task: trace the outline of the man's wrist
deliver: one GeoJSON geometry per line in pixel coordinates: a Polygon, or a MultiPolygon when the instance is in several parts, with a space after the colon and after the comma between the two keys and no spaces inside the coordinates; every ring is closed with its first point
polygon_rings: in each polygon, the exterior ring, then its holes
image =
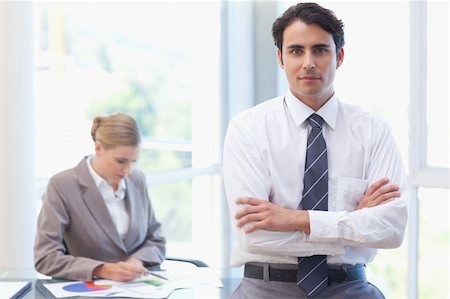
{"type": "Polygon", "coordinates": [[[297,228],[297,230],[303,232],[307,234],[310,234],[310,227],[309,212],[306,210],[300,210],[298,211],[299,215],[300,216],[296,217],[298,223],[297,228]]]}

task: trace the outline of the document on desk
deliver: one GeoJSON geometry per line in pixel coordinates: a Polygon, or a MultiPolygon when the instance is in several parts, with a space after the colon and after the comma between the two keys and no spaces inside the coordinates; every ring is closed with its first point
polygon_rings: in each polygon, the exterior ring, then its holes
{"type": "Polygon", "coordinates": [[[52,294],[55,298],[63,298],[76,296],[93,297],[111,297],[156,298],[167,298],[175,289],[188,288],[194,288],[202,286],[219,287],[223,286],[219,278],[208,268],[197,268],[194,270],[181,273],[173,273],[164,271],[152,272],[138,279],[127,282],[119,282],[108,280],[96,280],[92,282],[85,282],[77,281],[57,283],[47,283],[43,284],[52,294]]]}
{"type": "Polygon", "coordinates": [[[31,282],[27,281],[0,281],[0,298],[16,299],[21,297],[31,289],[31,282]]]}

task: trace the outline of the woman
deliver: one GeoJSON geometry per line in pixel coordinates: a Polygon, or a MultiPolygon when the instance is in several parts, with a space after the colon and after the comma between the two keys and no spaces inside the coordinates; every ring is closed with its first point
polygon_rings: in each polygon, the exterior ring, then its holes
{"type": "Polygon", "coordinates": [[[127,281],[137,278],[146,272],[146,267],[158,266],[165,259],[165,239],[161,235],[160,224],[156,219],[148,195],[144,173],[131,167],[139,156],[141,141],[139,130],[133,118],[124,114],[116,114],[106,117],[96,117],[93,122],[91,134],[95,144],[95,155],[84,157],[75,168],[69,169],[57,174],[50,179],[40,212],[34,250],[36,270],[42,274],[65,279],[89,281],[95,278],[101,278],[119,281],[127,281]]]}

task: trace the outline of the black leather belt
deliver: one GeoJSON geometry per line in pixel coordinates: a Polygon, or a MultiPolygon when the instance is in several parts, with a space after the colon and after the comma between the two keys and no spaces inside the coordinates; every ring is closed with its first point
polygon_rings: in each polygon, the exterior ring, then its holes
{"type": "MultiPolygon", "coordinates": [[[[354,266],[346,266],[336,269],[328,268],[328,285],[334,283],[338,283],[361,279],[365,279],[366,278],[364,265],[359,264],[354,266]]],[[[279,269],[273,268],[269,266],[269,275],[268,279],[271,281],[296,282],[297,280],[297,270],[283,269],[279,269]]],[[[244,277],[252,278],[257,279],[264,279],[264,267],[250,264],[246,264],[244,271],[244,277]]]]}

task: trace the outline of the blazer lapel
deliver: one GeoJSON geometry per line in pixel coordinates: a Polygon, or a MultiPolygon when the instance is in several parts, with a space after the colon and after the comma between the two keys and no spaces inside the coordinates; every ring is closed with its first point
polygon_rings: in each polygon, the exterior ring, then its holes
{"type": "Polygon", "coordinates": [[[138,210],[141,209],[137,203],[138,201],[136,191],[137,193],[137,188],[134,182],[128,177],[125,178],[126,182],[126,204],[129,216],[129,228],[124,240],[125,245],[128,249],[133,247],[134,243],[139,239],[138,232],[142,230],[142,228],[137,228],[136,225],[141,224],[147,222],[145,220],[141,219],[142,211],[138,210]]]}
{"type": "Polygon", "coordinates": [[[123,242],[119,234],[111,217],[108,209],[103,198],[90,174],[86,164],[86,159],[83,159],[76,168],[80,185],[84,188],[83,200],[98,225],[112,241],[114,243],[125,252],[127,251],[123,242]]]}

